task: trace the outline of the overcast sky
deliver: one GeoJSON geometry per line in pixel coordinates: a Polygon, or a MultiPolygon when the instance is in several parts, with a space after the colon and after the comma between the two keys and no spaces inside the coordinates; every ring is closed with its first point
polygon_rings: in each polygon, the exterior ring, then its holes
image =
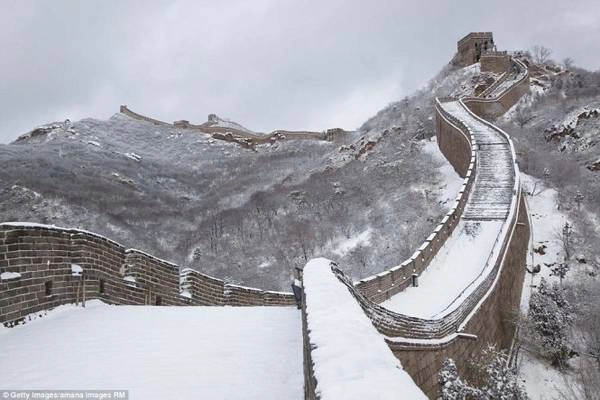
{"type": "Polygon", "coordinates": [[[201,1],[61,1],[0,0],[0,142],[6,143],[36,126],[51,121],[91,117],[105,119],[117,112],[120,104],[128,104],[132,110],[167,121],[182,119],[203,123],[210,112],[232,119],[254,130],[294,129],[355,128],[388,103],[409,94],[423,85],[450,60],[456,48],[456,41],[470,31],[492,30],[499,49],[528,49],[537,43],[553,48],[555,59],[571,56],[578,65],[594,70],[600,68],[600,0],[411,1],[405,0],[384,1],[332,0],[308,1],[279,0],[201,1]]]}

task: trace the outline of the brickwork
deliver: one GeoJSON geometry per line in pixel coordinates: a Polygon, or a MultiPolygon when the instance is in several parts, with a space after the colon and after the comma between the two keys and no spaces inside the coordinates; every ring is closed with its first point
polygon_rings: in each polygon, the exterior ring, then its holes
{"type": "Polygon", "coordinates": [[[529,91],[529,86],[530,78],[528,69],[523,63],[516,59],[512,59],[516,68],[519,70],[522,76],[511,86],[499,96],[494,98],[489,98],[469,97],[463,99],[464,104],[476,114],[483,118],[490,120],[494,120],[504,114],[513,106],[518,102],[521,97],[529,91]]]}
{"type": "Polygon", "coordinates": [[[481,72],[488,72],[503,73],[511,69],[512,64],[510,55],[507,54],[507,52],[488,52],[481,55],[480,61],[481,65],[481,72]]]}
{"type": "MultiPolygon", "coordinates": [[[[256,145],[261,144],[267,144],[279,140],[326,140],[331,141],[345,133],[344,129],[338,128],[333,128],[323,132],[277,130],[270,133],[254,133],[230,127],[214,126],[207,124],[193,124],[186,120],[177,120],[172,124],[155,119],[146,116],[132,111],[125,105],[121,105],[119,112],[134,119],[152,123],[156,125],[171,126],[175,128],[194,130],[211,135],[215,139],[222,140],[236,143],[247,148],[252,148],[256,145]]],[[[209,122],[218,122],[218,117],[214,114],[209,114],[208,119],[209,122]]]]}
{"type": "Polygon", "coordinates": [[[19,322],[27,315],[83,299],[84,292],[86,299],[100,299],[110,304],[151,305],[173,305],[290,306],[296,304],[292,293],[266,291],[227,284],[223,281],[190,269],[180,271],[178,266],[134,249],[126,249],[118,243],[89,232],[32,224],[6,223],[0,225],[0,273],[8,272],[19,273],[20,277],[0,280],[0,322],[9,326],[19,322]],[[81,266],[83,274],[73,273],[72,265],[81,266]]]}
{"type": "Polygon", "coordinates": [[[480,60],[481,55],[488,51],[492,51],[494,47],[493,35],[492,32],[471,32],[457,42],[457,53],[452,62],[454,65],[461,66],[467,66],[477,62],[480,60]]]}
{"type": "Polygon", "coordinates": [[[445,358],[453,358],[462,374],[466,373],[469,360],[484,346],[489,343],[494,343],[501,348],[508,349],[513,339],[515,330],[514,320],[518,312],[525,271],[524,264],[530,232],[529,224],[524,199],[521,197],[518,220],[508,246],[502,269],[495,286],[483,300],[482,304],[468,321],[462,331],[470,335],[453,335],[446,342],[432,343],[423,343],[416,345],[389,338],[388,343],[394,353],[401,361],[404,368],[413,378],[418,386],[431,398],[436,398],[439,394],[439,385],[436,379],[445,358]]]}
{"type": "Polygon", "coordinates": [[[121,105],[120,108],[120,113],[127,115],[132,118],[152,123],[156,125],[169,125],[168,123],[148,117],[141,114],[136,113],[132,111],[125,105],[121,105]]]}
{"type": "Polygon", "coordinates": [[[451,209],[442,219],[433,232],[409,259],[390,269],[363,279],[355,283],[356,289],[369,300],[378,303],[383,302],[411,285],[413,275],[419,276],[426,268],[451,234],[458,223],[464,209],[476,176],[476,151],[471,144],[473,139],[461,122],[447,113],[436,102],[436,122],[437,136],[439,148],[456,170],[464,179],[463,184],[451,209]]]}

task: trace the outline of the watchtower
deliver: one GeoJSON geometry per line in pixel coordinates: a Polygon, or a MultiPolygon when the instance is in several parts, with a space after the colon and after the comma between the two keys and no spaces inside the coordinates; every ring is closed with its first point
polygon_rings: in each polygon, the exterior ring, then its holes
{"type": "Polygon", "coordinates": [[[457,53],[452,62],[454,65],[463,66],[467,66],[480,61],[481,56],[486,52],[494,50],[495,46],[492,32],[471,32],[457,42],[457,53]]]}

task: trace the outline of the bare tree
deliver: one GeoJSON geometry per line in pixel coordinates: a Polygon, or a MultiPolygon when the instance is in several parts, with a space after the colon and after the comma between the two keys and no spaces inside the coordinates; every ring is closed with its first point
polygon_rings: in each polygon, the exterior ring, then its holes
{"type": "Polygon", "coordinates": [[[534,61],[538,64],[544,64],[550,60],[550,57],[552,53],[552,50],[544,46],[540,45],[535,45],[532,49],[532,53],[534,61]]]}
{"type": "Polygon", "coordinates": [[[561,230],[555,233],[555,237],[559,240],[562,245],[563,250],[564,254],[564,260],[566,261],[570,260],[573,251],[573,247],[574,233],[572,227],[573,226],[566,221],[561,230]]]}
{"type": "Polygon", "coordinates": [[[568,70],[573,68],[574,64],[574,60],[570,57],[567,57],[563,59],[562,63],[565,68],[566,69],[568,70]]]}
{"type": "Polygon", "coordinates": [[[517,124],[522,128],[529,122],[533,119],[536,117],[532,116],[530,111],[524,107],[520,106],[517,106],[514,119],[517,124]]]}

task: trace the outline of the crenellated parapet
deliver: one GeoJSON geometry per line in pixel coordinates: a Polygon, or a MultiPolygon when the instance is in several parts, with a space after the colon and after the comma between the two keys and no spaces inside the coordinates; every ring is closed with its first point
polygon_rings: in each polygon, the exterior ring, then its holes
{"type": "Polygon", "coordinates": [[[191,269],[180,270],[179,266],[157,258],[135,249],[128,249],[109,239],[87,231],[36,224],[18,223],[0,223],[0,322],[10,326],[19,323],[30,314],[65,304],[78,302],[84,299],[100,299],[110,304],[193,306],[201,305],[216,306],[292,306],[296,304],[294,297],[291,293],[270,291],[233,285],[191,269]]]}
{"type": "Polygon", "coordinates": [[[461,38],[457,43],[457,52],[452,61],[452,64],[463,67],[479,62],[482,55],[487,52],[495,50],[495,46],[492,32],[472,32],[461,38]]]}

